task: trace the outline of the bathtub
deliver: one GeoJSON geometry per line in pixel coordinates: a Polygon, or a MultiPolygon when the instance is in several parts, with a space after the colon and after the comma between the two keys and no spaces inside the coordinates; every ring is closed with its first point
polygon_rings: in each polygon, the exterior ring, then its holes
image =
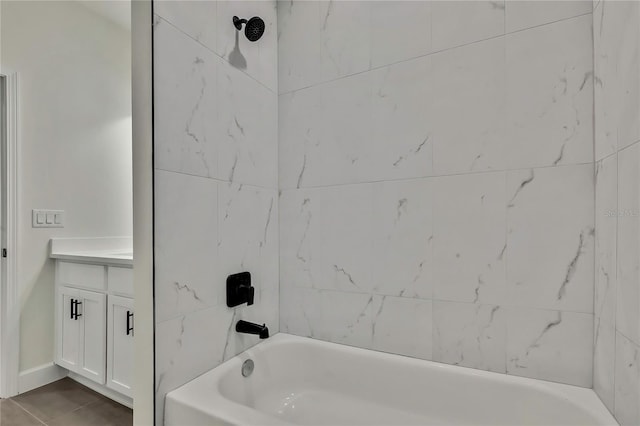
{"type": "Polygon", "coordinates": [[[617,423],[592,390],[566,385],[453,366],[330,343],[284,334],[277,334],[168,394],[165,403],[165,426],[225,425],[509,425],[613,425],[617,423]],[[244,361],[253,360],[254,371],[245,378],[242,373],[244,361]]]}

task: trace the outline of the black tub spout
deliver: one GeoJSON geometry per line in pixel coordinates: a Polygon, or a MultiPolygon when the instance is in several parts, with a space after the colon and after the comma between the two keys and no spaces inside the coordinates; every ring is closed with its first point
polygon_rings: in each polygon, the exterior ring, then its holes
{"type": "Polygon", "coordinates": [[[269,337],[269,332],[268,328],[265,324],[261,325],[249,322],[243,320],[239,320],[236,325],[236,331],[240,333],[251,334],[258,335],[260,339],[265,339],[269,337]]]}

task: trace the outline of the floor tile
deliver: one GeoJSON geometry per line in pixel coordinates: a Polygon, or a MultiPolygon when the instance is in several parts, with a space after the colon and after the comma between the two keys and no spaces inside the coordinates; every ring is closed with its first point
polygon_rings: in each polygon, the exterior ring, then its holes
{"type": "Polygon", "coordinates": [[[133,424],[133,410],[105,398],[100,401],[92,403],[60,417],[47,424],[50,426],[128,426],[133,424]]]}
{"type": "Polygon", "coordinates": [[[100,395],[68,378],[66,378],[17,396],[11,399],[16,403],[42,421],[46,423],[61,416],[69,413],[88,404],[101,400],[100,395]]]}
{"type": "Polygon", "coordinates": [[[0,400],[0,426],[42,426],[42,423],[15,403],[9,400],[0,400]]]}

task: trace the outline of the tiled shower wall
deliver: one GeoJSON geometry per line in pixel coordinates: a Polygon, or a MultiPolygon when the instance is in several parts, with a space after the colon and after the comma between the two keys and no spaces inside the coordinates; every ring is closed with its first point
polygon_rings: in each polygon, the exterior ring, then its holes
{"type": "Polygon", "coordinates": [[[594,218],[592,2],[483,2],[292,2],[279,3],[279,127],[281,331],[305,336],[470,367],[591,387],[592,383],[594,264],[594,218]]]}
{"type": "Polygon", "coordinates": [[[594,389],[621,424],[640,425],[640,217],[640,3],[633,1],[600,1],[596,5],[594,12],[595,116],[596,191],[596,244],[594,389]]]}
{"type": "Polygon", "coordinates": [[[266,323],[273,334],[278,331],[278,304],[277,109],[277,41],[275,1],[252,2],[154,1],[155,219],[156,422],[162,425],[165,394],[258,342],[257,337],[238,334],[231,330],[238,319],[266,323]],[[251,271],[256,289],[255,305],[231,309],[226,307],[225,282],[228,274],[251,271]],[[244,36],[238,37],[231,20],[234,15],[245,17],[260,15],[268,27],[259,43],[250,43],[244,36]]]}

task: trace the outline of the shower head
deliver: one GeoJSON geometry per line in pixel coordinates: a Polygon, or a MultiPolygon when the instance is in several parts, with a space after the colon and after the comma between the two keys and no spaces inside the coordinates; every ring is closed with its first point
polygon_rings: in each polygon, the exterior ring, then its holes
{"type": "Polygon", "coordinates": [[[242,27],[242,24],[245,24],[245,35],[249,41],[254,42],[261,38],[265,30],[265,24],[263,20],[259,17],[253,17],[248,20],[244,19],[241,19],[234,15],[233,21],[235,28],[240,31],[242,27]]]}

